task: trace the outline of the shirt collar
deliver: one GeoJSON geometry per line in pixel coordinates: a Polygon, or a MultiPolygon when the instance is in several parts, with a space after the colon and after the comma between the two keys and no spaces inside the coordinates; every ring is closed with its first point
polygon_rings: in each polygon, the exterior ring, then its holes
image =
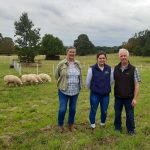
{"type": "MultiPolygon", "coordinates": [[[[69,63],[67,59],[68,58],[65,58],[64,63],[68,65],[69,65],[69,63]]],[[[74,60],[74,64],[78,64],[77,60],[74,60]]]]}

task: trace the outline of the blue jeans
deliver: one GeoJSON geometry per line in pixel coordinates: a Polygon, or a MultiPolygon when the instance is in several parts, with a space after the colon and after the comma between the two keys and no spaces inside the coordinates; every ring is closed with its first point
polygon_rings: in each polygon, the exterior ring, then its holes
{"type": "Polygon", "coordinates": [[[100,103],[101,119],[101,123],[105,123],[107,115],[107,113],[109,102],[109,95],[102,95],[95,93],[91,91],[90,92],[90,107],[91,105],[89,117],[91,124],[95,124],[95,118],[97,110],[99,103],[100,103]]]}
{"type": "Polygon", "coordinates": [[[58,126],[62,126],[64,123],[65,114],[67,109],[68,99],[69,101],[69,111],[68,120],[68,124],[70,124],[70,125],[74,123],[74,119],[76,111],[76,106],[78,95],[78,94],[73,96],[69,96],[64,94],[59,90],[58,89],[59,100],[59,104],[58,119],[58,126]]]}
{"type": "Polygon", "coordinates": [[[115,102],[114,106],[115,112],[115,116],[114,125],[116,130],[120,130],[122,129],[121,125],[122,125],[121,119],[121,115],[123,107],[124,106],[125,106],[126,116],[126,125],[128,132],[133,131],[134,131],[135,127],[134,118],[134,107],[130,104],[132,103],[132,99],[124,99],[116,98],[115,96],[115,102]]]}

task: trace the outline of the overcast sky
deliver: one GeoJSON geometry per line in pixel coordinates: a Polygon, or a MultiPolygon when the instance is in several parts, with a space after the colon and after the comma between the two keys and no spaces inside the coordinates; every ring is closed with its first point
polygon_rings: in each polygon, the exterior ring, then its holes
{"type": "Polygon", "coordinates": [[[126,41],[136,33],[145,29],[149,29],[150,25],[150,0],[1,0],[0,5],[0,33],[2,33],[3,37],[14,37],[14,21],[18,21],[20,17],[23,12],[27,12],[30,20],[32,20],[35,26],[41,28],[40,34],[42,36],[47,33],[48,34],[52,34],[60,38],[66,46],[73,45],[74,40],[81,34],[87,34],[91,42],[96,46],[117,46],[122,44],[122,42],[126,41]]]}

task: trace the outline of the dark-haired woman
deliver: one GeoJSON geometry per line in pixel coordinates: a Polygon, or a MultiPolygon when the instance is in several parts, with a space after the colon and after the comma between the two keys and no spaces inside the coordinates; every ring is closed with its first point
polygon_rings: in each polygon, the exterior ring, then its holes
{"type": "Polygon", "coordinates": [[[107,118],[107,113],[110,97],[109,95],[111,91],[111,83],[113,80],[113,72],[110,66],[106,64],[107,57],[105,52],[101,51],[101,52],[97,54],[97,60],[96,64],[95,64],[88,69],[87,77],[86,82],[88,88],[90,88],[90,112],[89,117],[91,125],[92,130],[96,127],[95,120],[97,109],[100,103],[100,113],[101,111],[100,120],[100,126],[103,127],[105,126],[106,116],[107,118]]]}

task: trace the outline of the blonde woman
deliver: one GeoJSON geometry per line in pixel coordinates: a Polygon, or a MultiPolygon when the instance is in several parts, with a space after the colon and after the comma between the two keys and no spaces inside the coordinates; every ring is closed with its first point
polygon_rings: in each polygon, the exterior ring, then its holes
{"type": "Polygon", "coordinates": [[[76,50],[76,48],[71,46],[67,48],[67,54],[66,58],[59,63],[56,70],[55,77],[57,81],[58,90],[59,102],[58,121],[58,125],[60,132],[63,132],[64,128],[63,126],[64,124],[65,113],[66,113],[68,101],[69,101],[69,107],[68,124],[69,130],[72,131],[73,129],[74,120],[76,111],[76,105],[78,97],[82,84],[82,80],[81,69],[79,61],[75,60],[76,50]]]}

